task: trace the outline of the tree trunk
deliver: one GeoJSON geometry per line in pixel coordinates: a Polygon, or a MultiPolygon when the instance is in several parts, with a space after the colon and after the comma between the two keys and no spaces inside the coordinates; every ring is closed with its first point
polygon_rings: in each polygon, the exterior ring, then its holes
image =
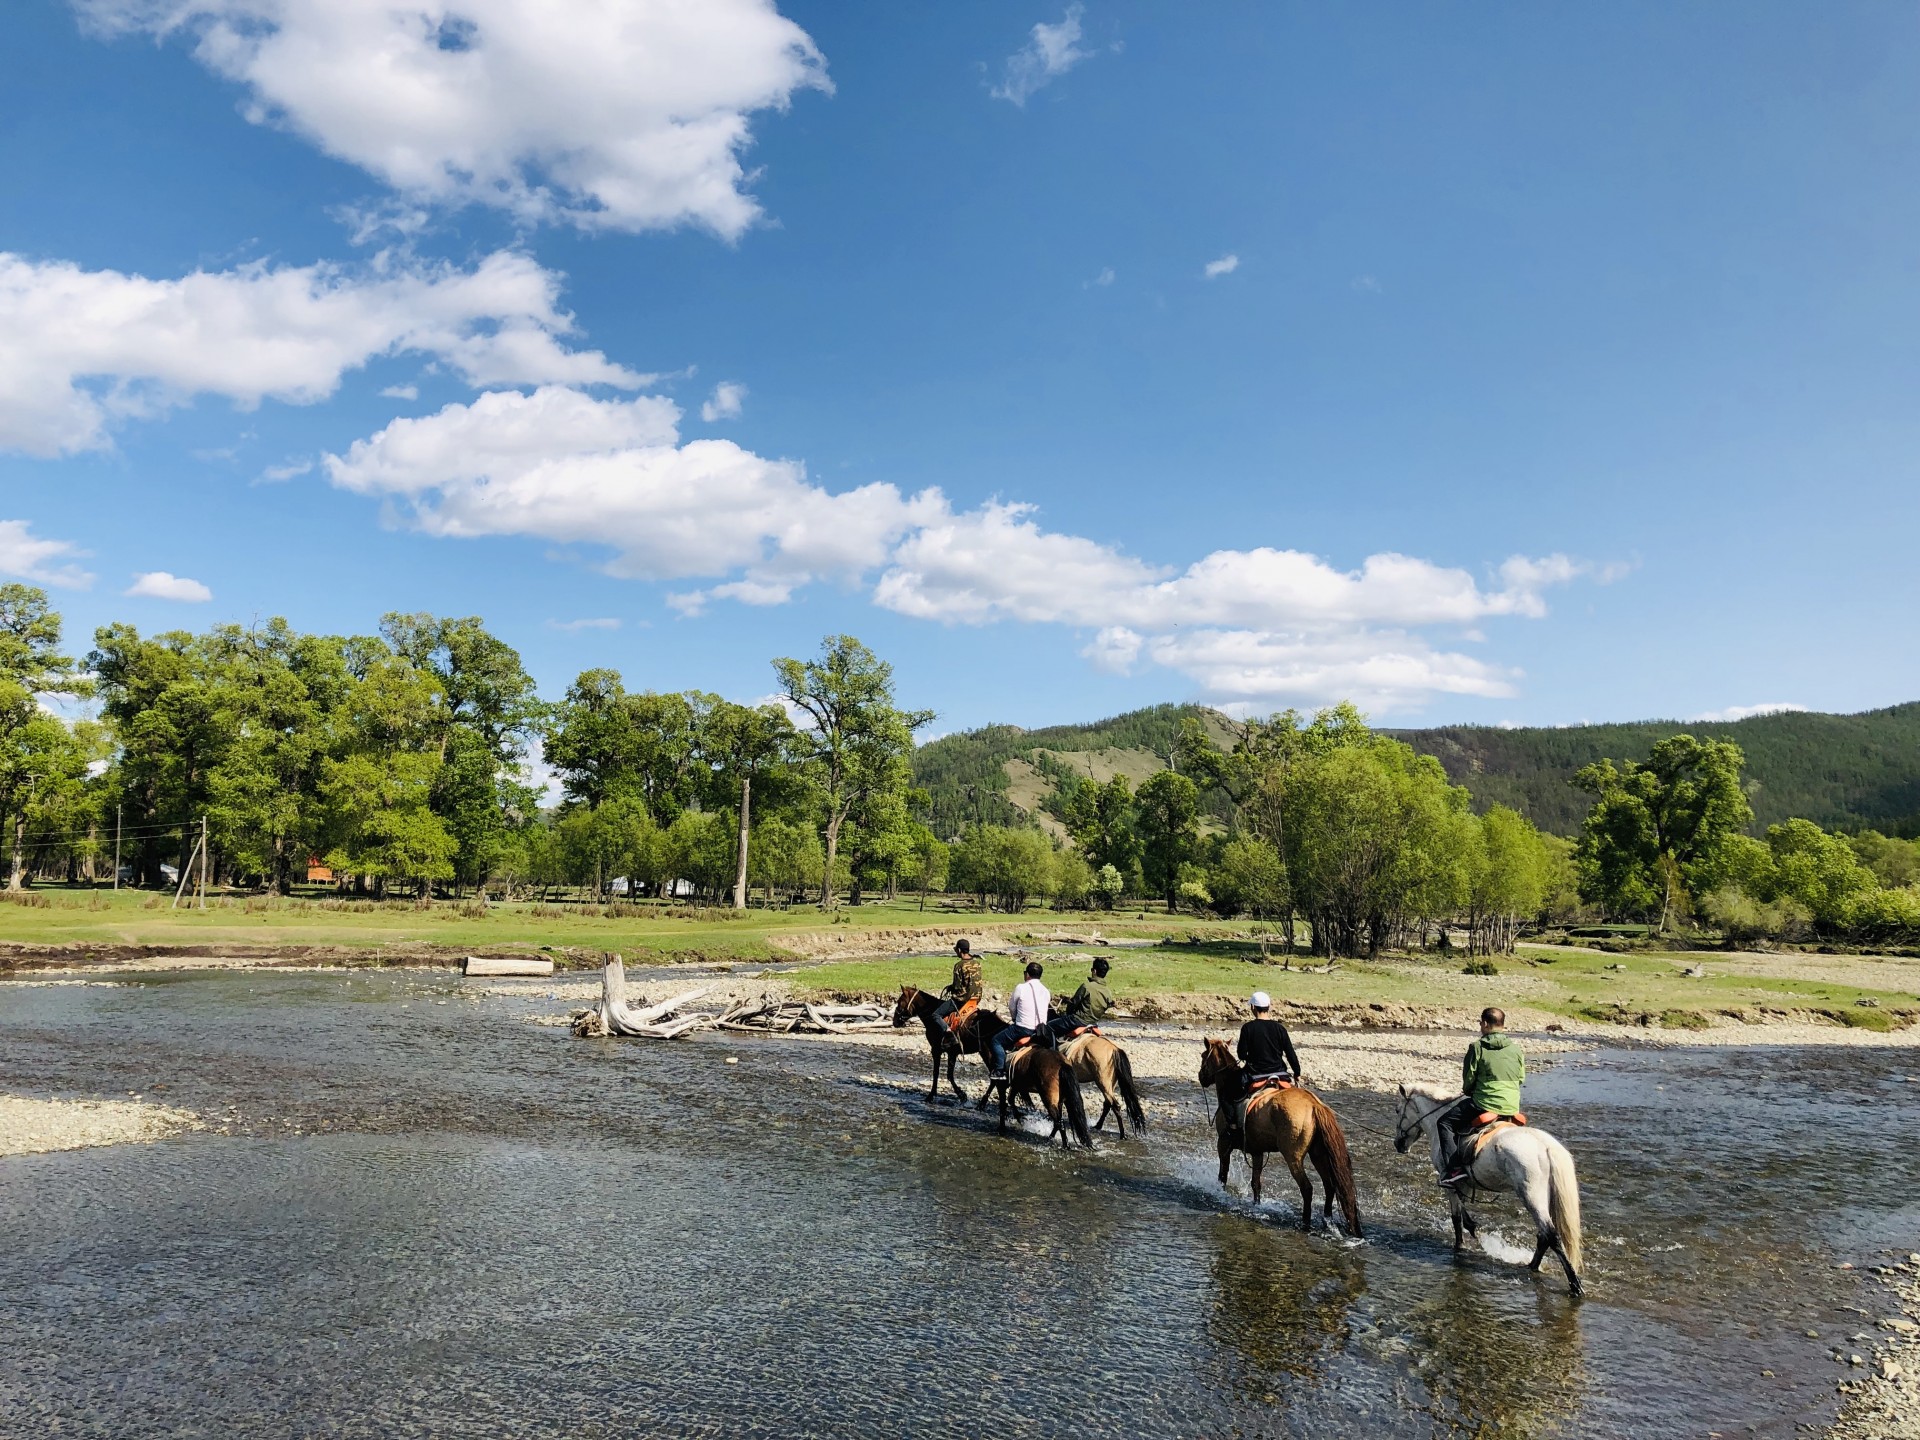
{"type": "Polygon", "coordinates": [[[741,782],[736,876],[733,892],[733,909],[743,911],[747,908],[749,845],[750,777],[743,775],[741,782]]]}
{"type": "Polygon", "coordinates": [[[24,805],[16,812],[8,887],[9,891],[18,892],[23,889],[25,826],[26,828],[26,811],[24,805]]]}
{"type": "Polygon", "coordinates": [[[828,910],[835,908],[836,895],[834,877],[838,840],[844,815],[830,817],[826,830],[825,860],[821,901],[821,908],[828,910]]]}

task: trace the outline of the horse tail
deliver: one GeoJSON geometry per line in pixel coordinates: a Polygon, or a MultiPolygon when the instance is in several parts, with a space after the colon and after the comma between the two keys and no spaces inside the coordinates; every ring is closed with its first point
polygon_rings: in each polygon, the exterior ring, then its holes
{"type": "Polygon", "coordinates": [[[1575,1167],[1571,1154],[1557,1142],[1550,1142],[1548,1153],[1550,1172],[1549,1215],[1567,1259],[1576,1275],[1583,1273],[1581,1214],[1579,1191],[1575,1167]]]}
{"type": "Polygon", "coordinates": [[[1319,1097],[1308,1092],[1312,1105],[1314,1132],[1309,1144],[1309,1157],[1326,1185],[1331,1189],[1344,1215],[1351,1234],[1357,1239],[1363,1236],[1347,1142],[1335,1114],[1319,1097]]]}
{"type": "Polygon", "coordinates": [[[1080,1086],[1071,1067],[1063,1062],[1057,1068],[1062,1103],[1073,1134],[1084,1147],[1091,1148],[1093,1143],[1080,1086]]]}
{"type": "Polygon", "coordinates": [[[1113,1055],[1114,1081],[1122,1099],[1127,1117],[1139,1128],[1143,1129],[1147,1126],[1144,1112],[1134,1080],[1130,1061],[1125,1051],[1116,1046],[1113,1055]]]}

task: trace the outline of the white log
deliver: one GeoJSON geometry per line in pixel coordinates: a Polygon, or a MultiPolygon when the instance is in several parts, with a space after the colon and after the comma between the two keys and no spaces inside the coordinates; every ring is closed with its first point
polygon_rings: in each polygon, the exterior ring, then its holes
{"type": "Polygon", "coordinates": [[[551,958],[467,956],[463,962],[462,971],[465,976],[472,977],[551,976],[554,972],[554,962],[551,958]]]}

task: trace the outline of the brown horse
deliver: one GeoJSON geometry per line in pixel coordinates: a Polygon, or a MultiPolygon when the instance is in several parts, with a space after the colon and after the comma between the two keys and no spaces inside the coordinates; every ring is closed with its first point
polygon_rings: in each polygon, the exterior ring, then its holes
{"type": "MultiPolygon", "coordinates": [[[[962,1102],[970,1098],[955,1077],[955,1063],[964,1054],[984,1054],[985,1045],[1005,1024],[995,1012],[977,1008],[957,1033],[949,1030],[943,1021],[934,1019],[934,1012],[941,1002],[939,995],[903,984],[893,1017],[893,1026],[903,1029],[910,1019],[922,1020],[932,1057],[933,1081],[927,1099],[938,1099],[942,1057],[946,1060],[948,1085],[962,1102]]],[[[983,1106],[990,1092],[981,1099],[983,1106]]]]}
{"type": "Polygon", "coordinates": [[[1092,1141],[1079,1084],[1072,1066],[1053,1048],[1032,1043],[1016,1051],[1008,1064],[1006,1082],[997,1084],[1000,1093],[999,1126],[1004,1133],[1010,1106],[1022,1098],[1037,1099],[1054,1124],[1047,1141],[1059,1136],[1064,1148],[1071,1149],[1071,1140],[1077,1138],[1083,1146],[1091,1148],[1092,1141]],[[1070,1127],[1071,1137],[1065,1132],[1070,1127]]]}
{"type": "Polygon", "coordinates": [[[1121,1139],[1126,1137],[1126,1121],[1131,1118],[1137,1129],[1145,1129],[1145,1116],[1134,1081],[1130,1062],[1124,1050],[1102,1035],[1089,1031],[1066,1044],[1061,1052],[1080,1081],[1097,1085],[1103,1096],[1103,1112],[1092,1128],[1101,1130],[1110,1113],[1116,1118],[1121,1139]]]}
{"type": "Polygon", "coordinates": [[[1239,1147],[1232,1138],[1234,1109],[1241,1093],[1242,1068],[1223,1039],[1211,1037],[1204,1040],[1199,1085],[1216,1089],[1220,1107],[1215,1122],[1218,1135],[1219,1183],[1227,1184],[1231,1153],[1235,1148],[1244,1148],[1250,1159],[1252,1196],[1256,1204],[1261,1201],[1263,1165],[1268,1152],[1278,1152],[1285,1160],[1302,1193],[1302,1230],[1311,1230],[1313,1188],[1304,1165],[1310,1159],[1324,1186],[1323,1222],[1330,1223],[1334,1201],[1338,1199],[1349,1232],[1358,1239],[1362,1234],[1347,1144],[1335,1114],[1315,1094],[1301,1086],[1270,1089],[1256,1095],[1249,1106],[1239,1147]]]}

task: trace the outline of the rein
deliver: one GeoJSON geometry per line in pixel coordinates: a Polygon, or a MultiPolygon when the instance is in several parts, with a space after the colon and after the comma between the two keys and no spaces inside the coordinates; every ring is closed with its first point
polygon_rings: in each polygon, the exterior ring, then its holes
{"type": "MultiPolygon", "coordinates": [[[[1410,1144],[1415,1134],[1423,1132],[1426,1121],[1442,1110],[1454,1104],[1455,1100],[1433,1101],[1433,1107],[1422,1114],[1417,1114],[1410,1125],[1397,1125],[1392,1138],[1397,1147],[1406,1144],[1410,1144]]],[[[1410,1095],[1406,1097],[1409,1101],[1416,1101],[1424,1097],[1410,1095]]],[[[1373,1129],[1363,1125],[1358,1128],[1373,1129]]],[[[1379,1130],[1372,1133],[1386,1133],[1379,1130]]]]}

